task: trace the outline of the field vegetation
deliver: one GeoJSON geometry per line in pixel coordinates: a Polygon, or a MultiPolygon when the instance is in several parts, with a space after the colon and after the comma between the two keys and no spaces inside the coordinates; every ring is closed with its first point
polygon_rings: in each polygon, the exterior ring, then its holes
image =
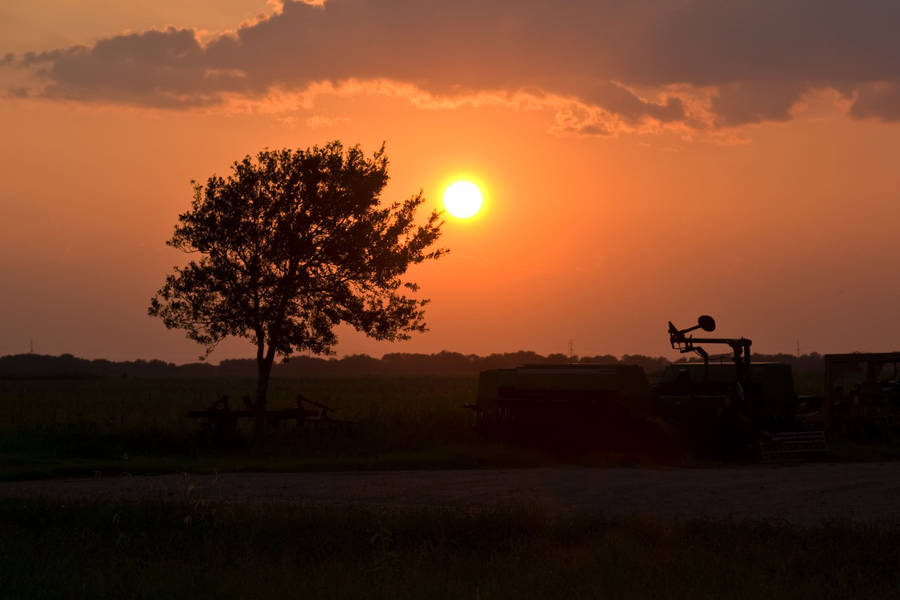
{"type": "MultiPolygon", "coordinates": [[[[17,598],[268,598],[272,597],[373,598],[808,598],[890,598],[900,584],[900,524],[886,522],[877,528],[836,521],[805,528],[784,523],[710,520],[680,521],[565,516],[527,507],[386,509],[308,506],[302,502],[271,504],[216,503],[194,496],[187,486],[183,495],[165,500],[95,502],[0,499],[0,595],[17,598]]],[[[297,393],[339,409],[334,416],[350,423],[337,427],[296,427],[284,422],[261,449],[250,444],[250,423],[244,423],[235,438],[223,439],[202,432],[184,413],[207,406],[226,393],[235,407],[255,388],[253,377],[109,377],[0,379],[0,479],[127,473],[546,466],[554,464],[637,465],[647,457],[584,453],[573,455],[487,441],[475,434],[473,413],[463,407],[476,396],[477,376],[276,377],[270,390],[272,409],[293,407],[297,393]]],[[[886,446],[845,445],[849,458],[884,458],[886,446]]],[[[693,459],[677,457],[678,464],[698,465],[693,459]]]]}
{"type": "MultiPolygon", "coordinates": [[[[614,465],[658,462],[661,458],[634,452],[627,455],[581,451],[573,453],[539,451],[527,444],[501,444],[480,438],[474,430],[474,413],[463,406],[474,401],[477,390],[477,374],[357,376],[274,377],[269,391],[271,409],[295,408],[297,394],[338,409],[331,415],[347,424],[331,426],[306,425],[299,431],[292,420],[268,431],[268,442],[261,449],[250,446],[250,422],[240,422],[237,436],[227,439],[202,431],[199,421],[186,418],[186,412],[205,408],[226,394],[233,408],[242,408],[242,397],[253,395],[256,383],[254,376],[106,376],[0,377],[0,478],[29,478],[65,475],[174,472],[331,470],[342,469],[509,467],[560,464],[614,465]]],[[[829,441],[834,457],[861,460],[878,460],[900,456],[900,446],[894,438],[867,444],[832,436],[829,441]]],[[[797,372],[794,379],[799,393],[821,394],[822,373],[797,372]]],[[[665,457],[667,464],[697,464],[695,460],[681,454],[665,457]]]]}
{"type": "Polygon", "coordinates": [[[889,598],[900,588],[900,530],[893,525],[874,529],[833,522],[806,529],[777,523],[718,521],[667,522],[645,519],[564,518],[517,506],[465,511],[434,508],[389,510],[311,508],[293,505],[219,505],[201,501],[67,504],[44,501],[0,501],[0,589],[10,598],[260,598],[283,597],[348,598],[768,598],[772,599],[889,598]]]}
{"type": "Polygon", "coordinates": [[[188,410],[203,409],[222,396],[228,394],[232,408],[240,408],[242,395],[253,393],[254,378],[112,378],[0,380],[0,451],[3,457],[0,477],[36,477],[65,474],[172,472],[177,471],[339,469],[345,468],[462,467],[484,464],[533,464],[526,452],[507,452],[497,445],[480,443],[473,430],[473,414],[463,406],[473,401],[478,379],[467,377],[358,377],[273,380],[270,396],[272,409],[295,407],[297,393],[337,409],[332,416],[343,422],[332,426],[308,424],[299,430],[291,420],[269,431],[269,442],[261,449],[249,445],[250,422],[239,422],[237,437],[225,439],[203,430],[200,422],[185,417],[188,410]]]}

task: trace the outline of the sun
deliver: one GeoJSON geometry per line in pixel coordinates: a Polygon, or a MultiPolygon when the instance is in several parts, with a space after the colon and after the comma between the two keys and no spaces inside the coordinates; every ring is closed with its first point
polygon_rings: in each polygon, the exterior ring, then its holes
{"type": "Polygon", "coordinates": [[[446,210],[455,217],[463,219],[472,217],[481,209],[483,198],[481,191],[475,184],[468,181],[456,181],[446,188],[443,199],[446,210]]]}

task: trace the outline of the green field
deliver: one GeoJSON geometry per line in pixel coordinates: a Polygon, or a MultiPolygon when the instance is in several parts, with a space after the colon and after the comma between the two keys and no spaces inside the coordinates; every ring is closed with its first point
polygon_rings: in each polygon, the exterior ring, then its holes
{"type": "Polygon", "coordinates": [[[485,466],[521,466],[543,464],[549,459],[525,448],[511,448],[480,439],[474,432],[474,414],[463,406],[474,401],[478,379],[470,377],[346,377],[348,378],[274,379],[269,396],[272,409],[293,407],[298,393],[338,409],[333,417],[353,423],[341,428],[307,426],[299,431],[291,420],[270,431],[266,447],[253,449],[248,442],[250,423],[243,423],[237,439],[223,440],[202,433],[200,424],[184,416],[188,410],[205,408],[221,396],[228,393],[232,407],[240,407],[242,395],[253,393],[254,379],[205,378],[177,378],[9,379],[0,381],[0,478],[15,478],[122,473],[197,472],[254,470],[258,471],[403,468],[461,468],[485,466]]]}
{"type": "MultiPolygon", "coordinates": [[[[183,434],[191,433],[197,426],[183,416],[187,410],[204,408],[224,394],[230,395],[232,407],[240,407],[240,397],[253,394],[256,385],[254,378],[165,378],[10,379],[0,380],[0,429],[5,433],[22,427],[61,428],[90,428],[97,433],[120,433],[139,430],[183,434]]],[[[463,426],[470,421],[470,415],[463,405],[474,401],[477,385],[476,377],[349,377],[345,378],[272,379],[268,401],[271,408],[293,407],[298,393],[338,409],[337,418],[402,427],[414,424],[418,428],[440,421],[444,425],[463,426]]]]}
{"type": "MultiPolygon", "coordinates": [[[[241,407],[241,397],[252,394],[256,382],[251,378],[162,378],[0,379],[0,479],[126,473],[371,469],[512,467],[563,464],[604,465],[641,464],[663,460],[668,464],[698,464],[685,453],[649,457],[636,450],[624,455],[597,450],[562,453],[535,450],[530,443],[514,445],[485,440],[475,433],[473,412],[463,407],[476,397],[477,378],[473,376],[334,377],[273,379],[270,394],[271,409],[294,407],[297,393],[336,408],[335,417],[352,423],[340,428],[311,426],[298,430],[291,420],[270,431],[264,448],[249,445],[250,422],[243,422],[237,438],[225,440],[203,433],[199,423],[184,416],[187,411],[205,408],[226,393],[233,408],[241,407]]],[[[856,460],[884,460],[900,456],[900,443],[894,438],[869,444],[831,438],[832,457],[856,460]]]]}
{"type": "Polygon", "coordinates": [[[758,522],[704,521],[677,523],[643,519],[563,518],[515,507],[476,510],[414,509],[395,511],[310,508],[280,505],[259,506],[146,502],[110,504],[76,504],[0,500],[0,591],[8,598],[387,598],[661,598],[799,599],[892,598],[900,587],[900,528],[870,529],[836,522],[809,528],[758,522]]]}

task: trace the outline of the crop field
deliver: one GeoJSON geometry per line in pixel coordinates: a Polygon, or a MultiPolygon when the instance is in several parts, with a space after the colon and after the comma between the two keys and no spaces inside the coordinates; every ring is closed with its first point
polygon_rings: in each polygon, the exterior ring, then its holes
{"type": "MultiPolygon", "coordinates": [[[[0,430],[5,434],[20,428],[81,429],[101,433],[123,433],[135,431],[152,431],[170,434],[190,434],[198,425],[185,417],[186,411],[205,408],[224,395],[228,395],[231,408],[241,408],[243,395],[253,396],[256,381],[251,378],[219,378],[160,378],[12,379],[0,380],[0,430]]],[[[273,379],[269,392],[269,407],[274,409],[294,407],[298,393],[336,409],[335,418],[401,429],[421,430],[438,424],[458,429],[471,421],[469,411],[462,406],[474,401],[477,384],[476,377],[348,377],[344,378],[273,379]]]]}
{"type": "MultiPolygon", "coordinates": [[[[204,433],[199,420],[186,418],[187,411],[204,409],[226,394],[233,409],[243,407],[242,397],[254,394],[254,378],[127,377],[0,379],[0,479],[70,475],[179,472],[332,470],[355,469],[511,467],[562,464],[604,465],[643,464],[648,458],[637,453],[625,456],[600,452],[561,456],[522,445],[514,446],[481,439],[474,430],[474,413],[463,407],[476,399],[477,376],[348,376],[307,378],[274,378],[269,389],[269,407],[275,409],[295,407],[297,394],[335,408],[334,418],[348,423],[340,428],[309,424],[298,430],[293,421],[285,421],[270,430],[265,448],[251,448],[249,442],[250,420],[241,421],[236,439],[223,440],[204,433]]],[[[900,447],[896,440],[867,446],[833,437],[830,444],[836,456],[864,460],[895,458],[900,447]]],[[[800,392],[815,392],[821,378],[799,377],[796,382],[800,392]]],[[[666,457],[667,464],[695,464],[692,458],[681,455],[666,457]]]]}
{"type": "Polygon", "coordinates": [[[329,377],[310,379],[273,379],[268,400],[272,409],[295,407],[297,393],[337,409],[332,417],[349,423],[341,427],[307,425],[299,431],[293,421],[284,422],[270,431],[265,448],[249,447],[250,422],[239,423],[238,438],[224,441],[203,433],[200,422],[186,417],[186,411],[204,409],[227,393],[232,408],[241,408],[243,396],[253,394],[255,381],[251,378],[164,378],[0,379],[0,479],[124,472],[135,473],[235,470],[303,470],[507,466],[540,464],[543,459],[524,449],[510,449],[478,439],[474,431],[474,414],[463,406],[474,401],[477,385],[476,377],[428,377],[329,377]]]}

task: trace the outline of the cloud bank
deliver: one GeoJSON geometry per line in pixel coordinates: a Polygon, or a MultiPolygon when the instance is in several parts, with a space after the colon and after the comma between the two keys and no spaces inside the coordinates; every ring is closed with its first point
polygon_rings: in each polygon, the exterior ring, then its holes
{"type": "Polygon", "coordinates": [[[559,2],[528,0],[486,2],[482,0],[329,0],[320,4],[287,0],[279,12],[202,43],[196,30],[172,28],[119,35],[81,46],[5,58],[3,64],[33,71],[41,83],[15,93],[48,98],[177,109],[215,106],[236,100],[257,101],[279,94],[348,90],[396,94],[424,106],[489,103],[553,108],[556,130],[589,134],[671,127],[689,130],[733,128],[752,123],[790,120],[792,107],[808,92],[832,88],[849,100],[852,117],[900,121],[900,35],[900,3],[895,0],[609,0],[559,2]]]}

